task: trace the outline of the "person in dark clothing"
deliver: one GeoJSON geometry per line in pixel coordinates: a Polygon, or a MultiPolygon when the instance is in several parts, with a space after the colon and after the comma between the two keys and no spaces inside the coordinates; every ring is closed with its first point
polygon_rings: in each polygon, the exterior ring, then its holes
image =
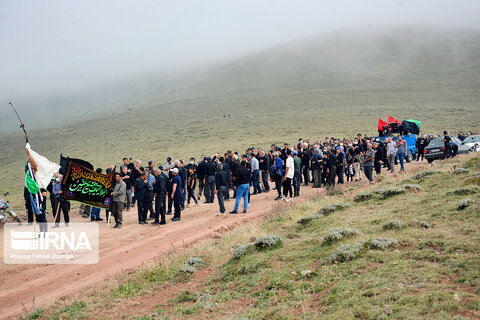
{"type": "Polygon", "coordinates": [[[187,208],[190,208],[190,202],[193,198],[194,203],[195,201],[194,207],[198,205],[198,202],[195,195],[195,189],[197,177],[195,172],[195,168],[192,166],[188,168],[187,189],[187,208]]]}
{"type": "Polygon", "coordinates": [[[60,219],[60,212],[63,212],[65,224],[65,226],[69,226],[69,213],[70,205],[69,201],[63,199],[62,190],[62,185],[61,183],[62,177],[61,175],[57,175],[56,180],[56,182],[53,187],[53,192],[55,196],[55,208],[59,208],[56,211],[55,226],[53,227],[57,228],[59,227],[60,219]]]}
{"type": "Polygon", "coordinates": [[[233,198],[236,198],[238,183],[237,178],[240,167],[240,163],[238,160],[238,155],[234,154],[233,158],[232,167],[232,182],[234,190],[233,198]]]}
{"type": "Polygon", "coordinates": [[[327,149],[324,149],[323,154],[322,168],[321,183],[322,186],[326,186],[326,182],[328,177],[328,153],[327,149]]]}
{"type": "Polygon", "coordinates": [[[311,159],[311,163],[313,179],[314,183],[313,188],[320,188],[321,186],[321,176],[320,172],[322,164],[323,159],[323,155],[319,148],[315,148],[313,152],[313,156],[311,159]]]}
{"type": "Polygon", "coordinates": [[[53,186],[55,182],[55,178],[52,178],[52,179],[46,189],[48,191],[50,199],[50,203],[52,210],[51,209],[52,214],[54,214],[55,208],[54,204],[55,200],[55,197],[53,193],[53,186]]]}
{"type": "Polygon", "coordinates": [[[248,202],[249,204],[248,198],[251,180],[251,170],[247,168],[247,162],[242,160],[240,168],[236,177],[236,180],[238,185],[237,189],[236,200],[234,208],[229,214],[236,214],[242,197],[244,200],[244,208],[243,213],[247,213],[248,207],[248,202]]]}
{"type": "MultiPolygon", "coordinates": [[[[132,177],[133,181],[135,181],[139,178],[140,178],[144,171],[144,169],[141,165],[141,161],[140,160],[136,160],[136,162],[134,166],[134,168],[131,173],[132,173],[132,177]]],[[[132,198],[132,206],[134,206],[137,200],[135,191],[134,189],[135,194],[132,198]]],[[[143,199],[142,200],[143,202],[143,199]]]]}
{"type": "Polygon", "coordinates": [[[444,157],[447,158],[449,157],[451,153],[450,150],[450,144],[449,144],[452,140],[447,131],[444,131],[444,139],[440,140],[444,142],[444,157]]]}
{"type": "Polygon", "coordinates": [[[213,203],[214,201],[215,189],[215,180],[216,168],[215,163],[212,162],[210,158],[209,157],[207,163],[206,161],[205,176],[204,180],[206,191],[205,189],[206,194],[206,196],[205,194],[206,199],[205,203],[213,203]]]}
{"type": "Polygon", "coordinates": [[[263,192],[268,192],[270,191],[269,182],[269,175],[270,161],[268,156],[266,155],[264,150],[260,149],[258,158],[259,162],[259,166],[261,174],[262,181],[263,187],[263,192]]]}
{"type": "Polygon", "coordinates": [[[375,142],[373,146],[374,148],[375,153],[374,164],[376,175],[380,175],[381,173],[381,169],[383,161],[384,156],[383,154],[383,150],[378,142],[375,142]]]}
{"type": "Polygon", "coordinates": [[[188,172],[186,168],[185,167],[183,160],[179,160],[179,176],[181,177],[182,185],[182,194],[181,209],[183,212],[185,205],[186,194],[187,188],[187,184],[188,172]]]}
{"type": "Polygon", "coordinates": [[[226,162],[224,157],[220,157],[220,162],[223,166],[223,170],[226,172],[227,176],[227,191],[226,195],[225,200],[229,201],[230,200],[229,191],[230,179],[231,175],[230,171],[231,171],[229,163],[226,162]]]}
{"type": "Polygon", "coordinates": [[[32,224],[34,221],[34,213],[32,207],[31,201],[30,194],[27,188],[25,186],[24,188],[24,193],[25,207],[27,211],[27,218],[28,224],[32,224]]]}
{"type": "Polygon", "coordinates": [[[228,177],[227,173],[223,170],[223,164],[218,162],[217,167],[217,172],[215,178],[215,182],[216,190],[215,192],[217,195],[219,206],[220,211],[220,215],[224,215],[225,213],[224,198],[225,200],[228,195],[228,177]]]}
{"type": "Polygon", "coordinates": [[[135,180],[134,189],[135,187],[135,195],[137,200],[138,218],[139,224],[147,224],[146,220],[147,218],[145,214],[146,212],[144,209],[145,199],[148,188],[148,179],[147,181],[148,173],[144,171],[140,177],[135,180]]]}
{"type": "Polygon", "coordinates": [[[424,151],[427,144],[427,142],[423,135],[422,135],[417,139],[416,143],[417,155],[417,159],[415,160],[419,161],[421,156],[421,158],[422,162],[424,159],[424,151]]]}
{"type": "Polygon", "coordinates": [[[196,170],[197,176],[197,178],[199,182],[199,186],[198,199],[199,201],[201,199],[202,191],[205,195],[204,190],[204,185],[206,170],[206,162],[204,157],[198,164],[197,171],[196,170]]]}
{"type": "Polygon", "coordinates": [[[301,162],[303,177],[303,181],[305,186],[308,186],[308,184],[310,181],[310,169],[309,171],[310,161],[311,155],[310,150],[306,150],[301,154],[300,159],[301,157],[301,162]]]}
{"type": "Polygon", "coordinates": [[[345,154],[342,149],[342,147],[338,146],[340,147],[336,147],[336,155],[337,159],[336,164],[336,174],[338,179],[337,183],[339,184],[343,184],[344,182],[344,176],[345,158],[345,154]]]}
{"type": "Polygon", "coordinates": [[[144,216],[149,218],[146,219],[148,220],[153,220],[155,215],[155,212],[153,207],[154,193],[154,185],[155,179],[153,170],[151,170],[151,167],[147,167],[146,171],[148,175],[147,176],[147,188],[143,206],[144,206],[144,212],[145,210],[144,216]],[[150,211],[150,215],[148,215],[149,210],[150,211]]]}
{"type": "Polygon", "coordinates": [[[281,200],[283,199],[282,194],[282,189],[283,169],[283,162],[280,156],[279,152],[275,151],[277,152],[274,152],[274,164],[272,167],[272,175],[275,182],[276,190],[278,194],[277,198],[274,199],[276,200],[281,200]]]}
{"type": "Polygon", "coordinates": [[[327,189],[333,189],[335,185],[336,169],[337,159],[336,154],[336,150],[332,149],[329,154],[327,162],[327,180],[326,185],[327,183],[327,189]]]}
{"type": "Polygon", "coordinates": [[[156,225],[160,225],[166,224],[165,215],[165,197],[167,190],[167,185],[168,177],[162,173],[162,170],[158,168],[154,168],[155,182],[154,186],[155,200],[155,220],[152,224],[156,225]],[[159,217],[162,219],[159,221],[159,217]]]}
{"type": "Polygon", "coordinates": [[[176,168],[172,168],[171,171],[173,177],[172,180],[172,187],[171,196],[169,196],[173,199],[174,203],[174,217],[170,220],[173,221],[180,221],[181,219],[181,211],[180,204],[182,196],[182,192],[181,187],[182,182],[180,177],[178,174],[180,169],[176,168]]]}
{"type": "Polygon", "coordinates": [[[131,196],[133,180],[132,175],[129,171],[128,173],[128,167],[123,165],[121,174],[122,180],[126,185],[126,200],[127,198],[126,206],[126,210],[130,210],[130,208],[132,200],[132,194],[131,196]]]}

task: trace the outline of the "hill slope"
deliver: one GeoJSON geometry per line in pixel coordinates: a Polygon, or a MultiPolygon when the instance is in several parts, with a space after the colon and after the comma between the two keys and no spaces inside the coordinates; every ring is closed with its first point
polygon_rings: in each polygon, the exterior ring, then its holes
{"type": "MultiPolygon", "coordinates": [[[[415,118],[422,122],[423,133],[438,132],[445,129],[459,130],[480,129],[480,123],[471,120],[480,118],[480,76],[480,34],[476,32],[400,28],[387,31],[347,31],[300,41],[214,67],[207,72],[166,78],[153,77],[121,86],[126,90],[118,98],[133,90],[132,98],[136,103],[86,121],[52,129],[29,132],[33,149],[56,161],[60,153],[89,160],[96,166],[105,167],[128,155],[146,160],[152,158],[162,162],[168,156],[183,158],[235,148],[241,150],[250,145],[266,146],[272,143],[294,142],[300,137],[315,139],[326,136],[351,136],[359,132],[375,134],[377,119],[390,114],[400,119],[415,118]]],[[[0,175],[0,191],[9,190],[17,195],[21,194],[22,169],[25,158],[22,139],[19,132],[0,135],[0,161],[6,164],[0,175]]],[[[97,107],[96,114],[106,113],[105,108],[97,107]]],[[[32,119],[24,121],[28,129],[32,119]]],[[[62,111],[54,111],[54,115],[59,117],[62,111]]],[[[79,110],[70,110],[72,117],[79,110]]]]}
{"type": "Polygon", "coordinates": [[[46,319],[60,317],[73,318],[134,319],[256,319],[480,319],[479,218],[479,183],[480,157],[469,156],[454,160],[444,161],[431,170],[405,174],[397,177],[387,174],[379,185],[361,191],[356,184],[342,195],[328,196],[318,193],[307,201],[295,204],[278,203],[261,224],[257,221],[244,224],[229,232],[223,238],[209,240],[190,248],[184,248],[150,266],[106,284],[102,289],[94,288],[76,297],[36,312],[46,319]],[[262,235],[273,235],[283,240],[278,245],[260,248],[261,239],[262,235]],[[192,273],[181,271],[183,262],[195,262],[199,257],[203,260],[192,273]],[[457,202],[469,197],[476,203],[459,211],[457,202]],[[357,202],[358,194],[366,191],[375,193],[372,198],[357,202]],[[468,168],[469,172],[452,171],[452,165],[468,168]],[[405,190],[397,195],[384,190],[405,190]],[[334,204],[338,205],[336,210],[328,210],[334,204]]]}

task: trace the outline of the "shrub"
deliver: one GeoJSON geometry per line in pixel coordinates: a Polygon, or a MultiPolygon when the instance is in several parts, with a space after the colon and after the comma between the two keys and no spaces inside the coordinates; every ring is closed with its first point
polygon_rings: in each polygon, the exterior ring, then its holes
{"type": "Polygon", "coordinates": [[[341,239],[348,237],[354,236],[358,234],[356,230],[348,228],[348,229],[339,228],[335,228],[328,231],[327,235],[323,238],[326,243],[332,243],[341,239]]]}
{"type": "Polygon", "coordinates": [[[463,199],[457,202],[456,206],[457,208],[457,210],[463,210],[470,206],[474,204],[476,202],[473,199],[469,198],[465,199],[463,199]]]}
{"type": "Polygon", "coordinates": [[[416,180],[420,180],[423,179],[428,176],[431,175],[438,173],[440,172],[433,170],[427,170],[418,173],[413,176],[412,179],[416,180]]]}
{"type": "Polygon", "coordinates": [[[477,193],[479,192],[480,188],[477,186],[469,185],[471,186],[467,186],[456,189],[452,191],[448,192],[448,194],[459,195],[467,195],[477,193]]]}
{"type": "Polygon", "coordinates": [[[384,250],[389,247],[396,245],[397,241],[395,239],[383,238],[375,238],[371,240],[369,244],[370,249],[375,250],[384,250]]]}
{"type": "Polygon", "coordinates": [[[180,272],[185,273],[194,273],[198,270],[195,267],[190,265],[184,264],[179,270],[180,272]]]}
{"type": "Polygon", "coordinates": [[[350,206],[346,203],[336,203],[338,204],[334,204],[326,205],[320,209],[319,210],[317,213],[318,215],[323,216],[327,216],[335,211],[339,211],[350,206]]]}
{"type": "Polygon", "coordinates": [[[405,184],[401,186],[406,190],[413,192],[416,191],[421,191],[422,189],[422,187],[417,184],[405,184]]]}
{"type": "Polygon", "coordinates": [[[389,222],[388,222],[383,225],[383,229],[386,230],[399,230],[403,228],[405,226],[398,220],[394,220],[389,222]]]}
{"type": "Polygon", "coordinates": [[[192,257],[194,258],[189,258],[185,263],[186,265],[190,265],[191,266],[196,267],[200,265],[206,265],[202,258],[198,257],[192,257]]]}
{"type": "Polygon", "coordinates": [[[370,192],[359,192],[361,193],[357,193],[354,197],[354,201],[357,202],[361,202],[370,200],[373,196],[374,194],[370,192]]]}
{"type": "Polygon", "coordinates": [[[247,244],[239,246],[238,248],[234,250],[231,260],[238,260],[249,253],[250,249],[251,247],[252,249],[253,244],[249,243],[251,244],[247,244]]]}
{"type": "Polygon", "coordinates": [[[320,218],[320,216],[318,215],[312,215],[304,217],[298,219],[297,222],[298,224],[305,225],[316,219],[320,218]]]}
{"type": "Polygon", "coordinates": [[[281,237],[276,235],[265,235],[267,236],[262,236],[256,239],[255,244],[254,242],[255,247],[259,249],[272,247],[276,247],[282,244],[283,241],[281,237]]]}
{"type": "Polygon", "coordinates": [[[363,240],[352,245],[346,244],[348,245],[343,245],[337,248],[330,257],[330,262],[333,263],[337,262],[339,263],[349,261],[351,261],[355,259],[364,251],[364,247],[365,243],[364,244],[363,240]]]}
{"type": "Polygon", "coordinates": [[[427,229],[431,228],[431,226],[428,222],[420,220],[414,219],[413,220],[414,224],[415,223],[419,226],[425,229],[427,229]]]}
{"type": "Polygon", "coordinates": [[[461,174],[470,172],[470,170],[463,168],[459,168],[455,169],[452,173],[453,174],[461,174]]]}
{"type": "Polygon", "coordinates": [[[396,186],[394,187],[387,188],[381,189],[377,189],[373,191],[374,193],[379,195],[381,197],[379,198],[385,199],[391,197],[395,195],[401,194],[406,192],[405,188],[404,188],[400,186],[396,186]]]}

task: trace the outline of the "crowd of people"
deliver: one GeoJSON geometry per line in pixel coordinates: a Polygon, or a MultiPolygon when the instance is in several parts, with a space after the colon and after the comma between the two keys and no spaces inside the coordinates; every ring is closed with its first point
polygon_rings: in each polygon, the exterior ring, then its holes
{"type": "MultiPolygon", "coordinates": [[[[332,189],[338,184],[353,183],[366,178],[369,183],[374,183],[374,174],[381,175],[383,170],[396,174],[396,166],[399,165],[399,172],[404,171],[404,161],[407,150],[407,143],[400,137],[395,141],[391,136],[384,139],[365,138],[360,133],[353,139],[337,139],[327,137],[323,140],[313,141],[300,139],[294,147],[287,143],[282,146],[272,145],[269,150],[253,147],[246,149],[243,154],[229,150],[222,155],[217,153],[212,156],[202,156],[198,162],[192,157],[187,164],[184,160],[174,160],[169,157],[164,165],[158,165],[151,159],[144,168],[142,161],[131,158],[124,158],[119,172],[115,172],[115,183],[111,193],[111,205],[105,215],[108,220],[110,212],[115,221],[114,228],[121,228],[123,223],[123,211],[136,207],[138,216],[138,223],[144,225],[150,221],[154,225],[166,225],[166,216],[174,214],[170,221],[181,221],[181,212],[188,208],[197,206],[204,197],[204,204],[213,204],[217,198],[219,216],[226,216],[225,201],[235,200],[235,205],[230,214],[239,214],[239,207],[243,198],[243,213],[247,213],[249,204],[254,196],[275,189],[276,195],[275,200],[289,202],[300,195],[302,186],[332,189]]],[[[70,203],[62,198],[61,175],[57,174],[47,189],[42,191],[46,195],[49,191],[52,209],[55,213],[55,227],[59,225],[62,211],[65,224],[69,224],[70,203]]],[[[82,205],[79,212],[84,217],[96,221],[102,221],[99,208],[82,205]]],[[[421,135],[416,140],[417,153],[416,160],[423,160],[424,149],[432,138],[421,135]]],[[[33,214],[30,209],[28,213],[28,223],[33,222],[33,214]]],[[[107,174],[116,168],[113,164],[106,170],[107,174]]],[[[46,203],[41,211],[45,213],[46,203]]],[[[103,169],[96,169],[100,174],[103,169]]]]}

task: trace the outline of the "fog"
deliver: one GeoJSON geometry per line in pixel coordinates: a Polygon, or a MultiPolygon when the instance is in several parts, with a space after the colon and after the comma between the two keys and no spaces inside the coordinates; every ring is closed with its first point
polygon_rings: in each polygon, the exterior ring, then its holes
{"type": "MultiPolygon", "coordinates": [[[[407,0],[319,1],[250,0],[234,1],[219,0],[191,1],[70,1],[0,0],[0,106],[1,132],[15,130],[15,118],[8,106],[8,101],[13,101],[25,116],[68,111],[74,117],[82,114],[86,116],[97,109],[99,105],[91,104],[88,96],[97,97],[103,108],[113,108],[118,104],[133,103],[136,96],[127,94],[127,88],[119,84],[126,78],[144,84],[152,75],[167,78],[173,75],[203,68],[292,41],[334,31],[363,28],[380,29],[405,25],[433,27],[437,26],[446,29],[480,29],[480,1],[407,0]],[[120,93],[112,101],[101,96],[102,91],[110,94],[116,90],[120,93]],[[104,86],[113,90],[103,90],[104,86]]],[[[53,125],[48,122],[31,124],[30,127],[39,128],[53,125]]],[[[59,117],[55,123],[73,121],[67,117],[59,117]]]]}

